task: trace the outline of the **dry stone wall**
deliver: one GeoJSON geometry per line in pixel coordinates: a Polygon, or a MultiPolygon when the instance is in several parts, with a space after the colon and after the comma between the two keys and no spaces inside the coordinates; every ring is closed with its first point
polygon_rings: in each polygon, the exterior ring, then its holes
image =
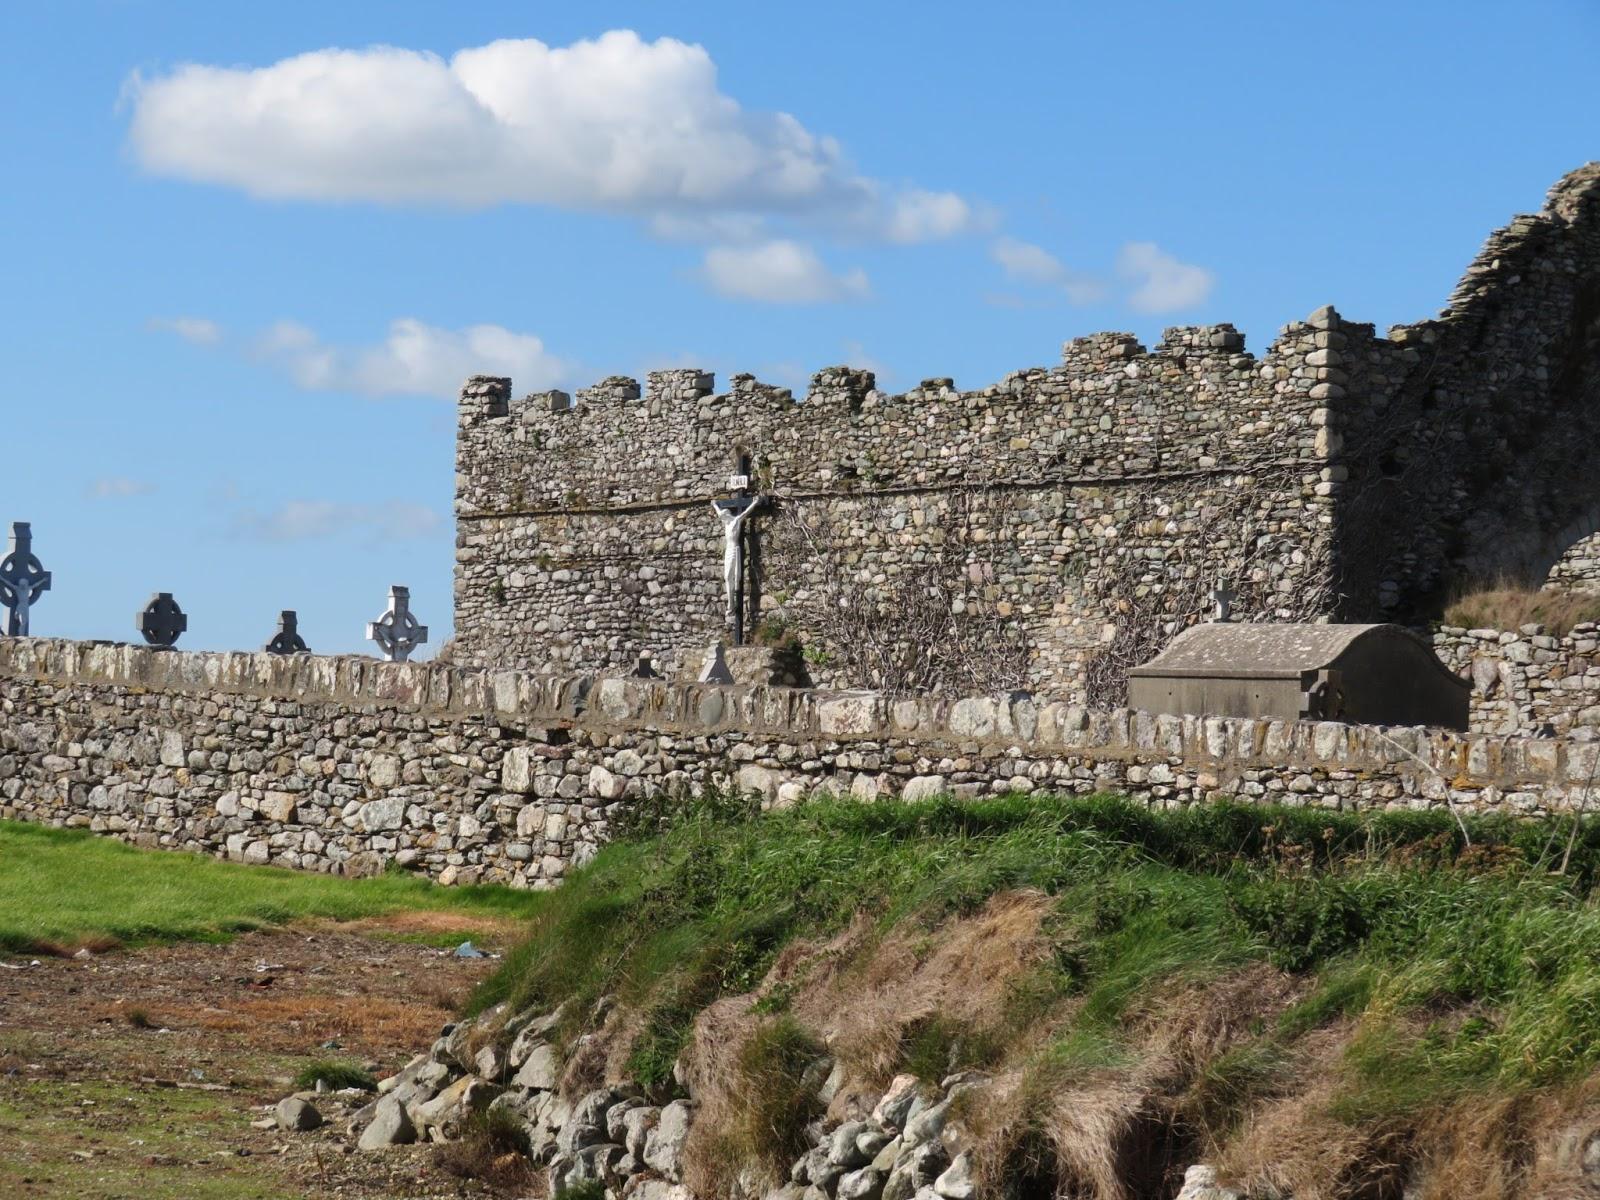
{"type": "Polygon", "coordinates": [[[1339,808],[1440,806],[1540,815],[1586,807],[1600,742],[1452,734],[1436,731],[1100,711],[1026,696],[896,699],[878,694],[392,664],[362,658],[161,652],[127,645],[0,639],[0,817],[83,827],[137,843],[317,871],[361,872],[396,861],[447,883],[482,881],[548,887],[609,839],[643,798],[679,796],[708,787],[736,788],[782,806],[827,791],[869,801],[1021,791],[1087,792],[1114,788],[1158,805],[1179,805],[1222,796],[1339,808]]]}
{"type": "Polygon", "coordinates": [[[1436,618],[1449,589],[1506,574],[1541,580],[1569,545],[1600,528],[1600,478],[1584,468],[1600,426],[1600,163],[1558,182],[1542,211],[1493,234],[1438,320],[1393,328],[1386,337],[1327,308],[1287,327],[1259,359],[1231,325],[1172,328],[1152,351],[1122,333],[1071,340],[1059,366],[1021,370],[974,392],[934,378],[899,396],[880,392],[871,373],[838,366],[816,374],[804,399],[740,375],[721,394],[700,370],[652,372],[646,384],[616,376],[571,396],[557,391],[515,398],[510,379],[475,376],[463,389],[458,426],[456,624],[460,660],[472,664],[590,671],[633,662],[638,654],[697,655],[722,634],[721,527],[708,505],[743,462],[774,508],[754,520],[750,624],[788,629],[812,650],[817,682],[857,685],[879,680],[827,615],[856,592],[876,597],[889,624],[930,587],[965,621],[999,623],[1025,656],[1009,683],[1108,702],[1127,668],[1149,657],[1201,611],[1214,584],[1231,579],[1241,618],[1423,621],[1436,618]]]}
{"type": "Polygon", "coordinates": [[[1510,631],[1442,627],[1434,637],[1435,651],[1448,667],[1472,683],[1470,728],[1479,733],[1586,738],[1600,737],[1600,626],[1583,622],[1564,635],[1554,636],[1537,624],[1510,631]]]}

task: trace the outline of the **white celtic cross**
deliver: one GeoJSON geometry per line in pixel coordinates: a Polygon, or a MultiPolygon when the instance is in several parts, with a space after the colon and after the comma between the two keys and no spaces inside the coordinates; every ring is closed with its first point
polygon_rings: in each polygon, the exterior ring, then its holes
{"type": "Polygon", "coordinates": [[[428,641],[428,628],[418,623],[409,609],[409,587],[394,584],[389,590],[389,608],[378,620],[367,624],[366,636],[377,644],[388,662],[405,662],[416,647],[428,641]]]}

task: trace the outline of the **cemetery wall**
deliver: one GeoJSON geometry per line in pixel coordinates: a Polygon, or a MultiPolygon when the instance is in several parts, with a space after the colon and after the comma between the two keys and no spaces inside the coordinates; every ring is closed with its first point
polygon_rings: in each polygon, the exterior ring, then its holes
{"type": "Polygon", "coordinates": [[[1450,669],[1471,681],[1470,729],[1481,733],[1550,736],[1600,737],[1600,626],[1583,622],[1564,635],[1554,636],[1537,624],[1510,631],[1442,627],[1434,636],[1434,650],[1450,669]]]}
{"type": "Polygon", "coordinates": [[[595,852],[644,800],[715,786],[755,793],[771,804],[788,804],[823,789],[869,801],[953,793],[1120,790],[1157,805],[1183,804],[1220,796],[1342,808],[1445,805],[1537,816],[1584,806],[1600,743],[1243,719],[1159,717],[1024,696],[896,699],[876,694],[383,663],[365,658],[166,652],[115,644],[0,638],[0,816],[82,827],[133,842],[319,871],[366,872],[394,860],[447,883],[483,880],[546,887],[595,852]]]}
{"type": "Polygon", "coordinates": [[[817,682],[860,684],[885,677],[836,613],[862,594],[876,602],[884,625],[923,628],[919,596],[930,592],[972,629],[962,661],[1001,662],[983,681],[953,669],[937,685],[1024,685],[1109,703],[1120,694],[1123,670],[1147,659],[1206,608],[1210,588],[1231,579],[1244,619],[1436,620],[1450,590],[1504,576],[1542,580],[1571,544],[1600,528],[1600,477],[1584,468],[1600,431],[1600,163],[1560,180],[1542,210],[1492,234],[1438,319],[1393,328],[1385,337],[1326,308],[1286,328],[1259,359],[1230,325],[1174,328],[1150,351],[1126,334],[1100,334],[1067,342],[1060,366],[1024,369],[975,391],[935,378],[896,396],[878,390],[873,374],[841,367],[818,372],[803,400],[741,375],[719,394],[710,376],[695,370],[652,372],[645,386],[617,376],[578,392],[515,397],[510,380],[476,376],[462,389],[457,449],[456,653],[463,663],[584,670],[631,662],[639,651],[695,656],[722,634],[721,527],[708,505],[744,457],[774,509],[754,520],[752,606],[774,633],[793,632],[811,649],[817,682]],[[1000,647],[1021,647],[1021,667],[1006,668],[1000,647]]]}

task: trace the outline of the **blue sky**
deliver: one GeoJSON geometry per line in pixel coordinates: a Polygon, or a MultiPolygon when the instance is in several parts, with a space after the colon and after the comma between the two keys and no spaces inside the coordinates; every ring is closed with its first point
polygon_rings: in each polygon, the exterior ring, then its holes
{"type": "Polygon", "coordinates": [[[58,0],[0,6],[0,247],[5,470],[0,471],[0,521],[28,519],[55,586],[34,611],[34,633],[124,640],[150,592],[172,590],[190,614],[189,648],[257,648],[289,606],[314,650],[356,651],[390,583],[406,583],[437,644],[450,627],[454,387],[470,369],[510,372],[519,391],[674,365],[743,371],[798,388],[824,364],[872,366],[892,391],[945,374],[973,388],[1018,367],[1055,362],[1063,339],[1103,329],[1130,329],[1152,343],[1166,325],[1234,321],[1260,351],[1283,324],[1327,303],[1380,327],[1433,315],[1488,231],[1538,204],[1557,176],[1600,154],[1600,0],[1504,3],[876,4],[213,3],[58,0]]]}

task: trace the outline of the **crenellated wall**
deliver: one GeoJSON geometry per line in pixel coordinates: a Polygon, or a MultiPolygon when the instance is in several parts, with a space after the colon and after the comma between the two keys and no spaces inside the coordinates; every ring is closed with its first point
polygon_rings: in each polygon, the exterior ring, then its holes
{"type": "Polygon", "coordinates": [[[1112,701],[1121,675],[1203,612],[1212,586],[1230,580],[1242,618],[1427,621],[1451,589],[1501,575],[1542,577],[1570,544],[1600,527],[1600,478],[1583,469],[1600,429],[1600,163],[1561,180],[1540,212],[1491,235],[1439,320],[1395,328],[1385,337],[1326,308],[1286,328],[1259,359],[1230,325],[1170,329],[1152,351],[1122,333],[1071,340],[1059,366],[1019,371],[974,392],[937,378],[898,396],[877,391],[872,373],[842,367],[819,371],[803,399],[739,375],[722,394],[697,370],[653,372],[645,385],[617,376],[578,392],[514,397],[510,380],[475,376],[462,391],[458,440],[457,656],[466,663],[590,670],[633,662],[640,652],[692,657],[723,635],[720,524],[707,507],[745,457],[773,508],[755,520],[749,628],[788,629],[811,649],[819,683],[875,683],[831,613],[852,590],[876,599],[887,625],[931,582],[964,623],[1000,627],[1024,655],[1005,682],[1112,701]]]}
{"type": "Polygon", "coordinates": [[[1123,791],[1156,805],[1185,804],[1223,796],[1339,808],[1456,806],[1534,816],[1586,808],[1600,742],[1452,734],[1438,731],[1098,711],[1026,696],[895,699],[878,694],[481,670],[354,658],[165,652],[118,644],[0,639],[0,817],[85,827],[136,843],[319,871],[371,872],[394,860],[447,883],[485,881],[548,887],[612,836],[640,800],[719,787],[754,793],[770,804],[793,804],[823,789],[867,801],[1013,791],[1123,791]]]}

